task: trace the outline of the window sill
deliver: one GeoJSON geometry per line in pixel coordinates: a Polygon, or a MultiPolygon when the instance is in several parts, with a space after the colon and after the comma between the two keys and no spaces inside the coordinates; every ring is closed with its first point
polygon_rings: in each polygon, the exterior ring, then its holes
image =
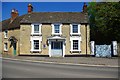
{"type": "Polygon", "coordinates": [[[7,39],[9,37],[4,37],[4,39],[7,39]]]}
{"type": "Polygon", "coordinates": [[[41,50],[30,50],[30,52],[41,52],[41,50]]]}
{"type": "Polygon", "coordinates": [[[62,35],[62,33],[55,33],[51,34],[57,36],[58,35],[62,35]]]}
{"type": "Polygon", "coordinates": [[[41,36],[43,34],[37,33],[39,34],[33,33],[32,32],[31,36],[41,36]]]}
{"type": "Polygon", "coordinates": [[[82,35],[79,33],[72,33],[69,35],[73,36],[77,35],[78,36],[82,35]]]}
{"type": "Polygon", "coordinates": [[[70,50],[70,52],[81,52],[81,50],[70,50]]]}
{"type": "Polygon", "coordinates": [[[8,52],[8,50],[4,50],[4,52],[8,52]]]}

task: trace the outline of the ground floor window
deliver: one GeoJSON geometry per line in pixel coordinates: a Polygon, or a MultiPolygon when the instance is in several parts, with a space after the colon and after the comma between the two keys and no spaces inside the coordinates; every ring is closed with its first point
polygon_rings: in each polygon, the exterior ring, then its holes
{"type": "Polygon", "coordinates": [[[81,44],[81,40],[78,38],[79,39],[73,38],[71,40],[71,47],[70,51],[81,51],[81,47],[80,49],[81,44]]]}
{"type": "Polygon", "coordinates": [[[4,50],[7,51],[8,51],[8,43],[4,43],[4,50]]]}
{"type": "Polygon", "coordinates": [[[78,45],[78,40],[73,40],[73,50],[78,50],[79,49],[78,47],[79,43],[78,45]]]}
{"type": "Polygon", "coordinates": [[[42,42],[38,39],[34,39],[36,40],[32,40],[31,43],[31,51],[35,51],[33,52],[38,51],[36,52],[41,51],[40,47],[40,42],[42,42]]]}
{"type": "Polygon", "coordinates": [[[39,40],[33,40],[34,44],[34,50],[39,50],[39,40]]]}

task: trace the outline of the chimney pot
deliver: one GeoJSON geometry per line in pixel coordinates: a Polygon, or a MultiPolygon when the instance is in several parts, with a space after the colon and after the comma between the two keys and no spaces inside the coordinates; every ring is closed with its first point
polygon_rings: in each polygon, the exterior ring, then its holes
{"type": "Polygon", "coordinates": [[[33,7],[32,4],[28,4],[28,13],[31,13],[33,11],[33,7]]]}
{"type": "Polygon", "coordinates": [[[83,8],[83,12],[87,12],[87,7],[86,3],[84,3],[83,8]]]}
{"type": "Polygon", "coordinates": [[[15,10],[13,8],[11,12],[15,12],[15,10]]]}
{"type": "Polygon", "coordinates": [[[18,15],[18,10],[14,9],[12,9],[11,14],[11,20],[13,21],[18,15]]]}

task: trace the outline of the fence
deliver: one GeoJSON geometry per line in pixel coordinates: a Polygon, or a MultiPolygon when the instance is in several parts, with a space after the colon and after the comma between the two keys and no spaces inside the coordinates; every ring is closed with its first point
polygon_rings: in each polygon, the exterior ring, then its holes
{"type": "Polygon", "coordinates": [[[103,45],[95,45],[95,51],[96,57],[111,57],[112,55],[111,45],[105,45],[107,44],[103,45]]]}
{"type": "Polygon", "coordinates": [[[108,57],[117,56],[120,51],[119,52],[117,51],[120,50],[120,44],[118,44],[117,43],[117,41],[112,41],[112,43],[110,44],[95,44],[95,41],[91,41],[91,55],[95,55],[97,57],[108,57]],[[118,47],[118,46],[116,45],[119,45],[119,50],[118,47]]]}

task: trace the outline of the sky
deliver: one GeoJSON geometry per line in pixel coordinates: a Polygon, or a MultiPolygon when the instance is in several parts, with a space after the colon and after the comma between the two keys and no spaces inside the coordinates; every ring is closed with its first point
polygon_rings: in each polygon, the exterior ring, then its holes
{"type": "MultiPolygon", "coordinates": [[[[33,12],[81,12],[83,7],[84,2],[2,2],[2,20],[3,20],[7,19],[11,17],[11,10],[14,9],[18,10],[19,14],[19,16],[24,15],[22,14],[27,14],[27,8],[29,7],[27,7],[29,3],[33,5],[33,12]]],[[[87,4],[89,3],[87,2],[86,2],[87,4]]]]}

